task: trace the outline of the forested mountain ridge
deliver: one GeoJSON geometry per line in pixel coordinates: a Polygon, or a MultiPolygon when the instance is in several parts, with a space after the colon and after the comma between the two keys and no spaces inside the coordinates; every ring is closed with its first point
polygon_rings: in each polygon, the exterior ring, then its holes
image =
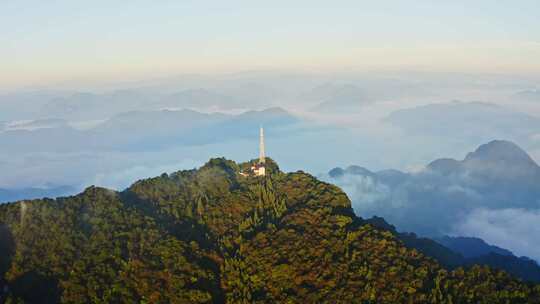
{"type": "Polygon", "coordinates": [[[245,177],[238,174],[251,163],[238,164],[224,159],[213,159],[200,168],[143,180],[120,192],[94,187],[88,188],[79,195],[51,200],[22,201],[0,206],[0,276],[9,288],[0,298],[11,303],[291,303],[540,303],[540,287],[524,283],[503,272],[475,266],[469,269],[445,270],[437,262],[406,246],[391,232],[374,226],[354,215],[349,199],[338,187],[322,182],[303,172],[283,173],[273,161],[267,160],[267,177],[245,177]]]}

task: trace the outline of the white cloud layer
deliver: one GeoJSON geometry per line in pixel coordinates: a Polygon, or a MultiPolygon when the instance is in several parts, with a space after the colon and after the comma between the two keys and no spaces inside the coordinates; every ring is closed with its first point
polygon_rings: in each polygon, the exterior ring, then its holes
{"type": "Polygon", "coordinates": [[[482,208],[474,210],[465,216],[462,221],[456,224],[454,228],[453,233],[457,235],[461,235],[478,237],[483,239],[487,242],[505,248],[512,248],[515,254],[521,256],[527,256],[540,261],[540,209],[535,210],[517,209],[510,208],[506,209],[493,210],[482,208]]]}

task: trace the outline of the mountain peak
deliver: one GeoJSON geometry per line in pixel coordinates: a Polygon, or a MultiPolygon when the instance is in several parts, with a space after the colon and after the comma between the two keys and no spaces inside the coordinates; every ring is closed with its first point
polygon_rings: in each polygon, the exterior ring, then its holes
{"type": "Polygon", "coordinates": [[[519,146],[512,142],[504,140],[494,140],[490,142],[482,145],[472,152],[467,155],[464,161],[467,162],[472,162],[477,161],[506,163],[514,165],[522,165],[538,167],[538,166],[530,156],[522,149],[519,146]]]}
{"type": "Polygon", "coordinates": [[[328,173],[329,176],[333,178],[337,178],[341,177],[345,174],[345,170],[339,167],[338,167],[331,169],[328,173]]]}
{"type": "Polygon", "coordinates": [[[345,169],[338,167],[337,167],[333,169],[328,172],[328,175],[333,178],[337,178],[342,176],[346,174],[364,176],[376,177],[376,174],[365,168],[360,166],[354,165],[350,165],[352,166],[349,166],[345,169]]]}
{"type": "Polygon", "coordinates": [[[429,169],[438,172],[444,175],[448,175],[457,171],[460,167],[460,162],[454,159],[448,158],[442,158],[433,161],[426,167],[429,169]]]}
{"type": "Polygon", "coordinates": [[[284,109],[281,107],[271,107],[260,111],[260,112],[264,113],[268,113],[284,115],[289,115],[289,112],[284,109]]]}
{"type": "Polygon", "coordinates": [[[350,165],[352,166],[347,167],[346,172],[350,174],[359,175],[365,175],[370,176],[374,175],[374,173],[367,169],[363,167],[355,165],[350,165]]]}

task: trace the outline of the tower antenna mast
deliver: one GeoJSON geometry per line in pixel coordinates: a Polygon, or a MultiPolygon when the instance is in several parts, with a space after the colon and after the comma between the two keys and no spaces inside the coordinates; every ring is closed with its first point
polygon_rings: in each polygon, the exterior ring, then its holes
{"type": "Polygon", "coordinates": [[[264,130],[262,126],[260,128],[260,138],[259,157],[259,163],[263,164],[264,162],[265,164],[265,153],[264,134],[264,130]]]}

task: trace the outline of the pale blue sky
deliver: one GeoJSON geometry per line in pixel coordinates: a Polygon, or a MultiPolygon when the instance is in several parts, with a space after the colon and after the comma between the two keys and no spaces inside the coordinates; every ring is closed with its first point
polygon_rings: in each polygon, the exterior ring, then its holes
{"type": "Polygon", "coordinates": [[[259,1],[124,1],[10,1],[2,0],[0,6],[0,88],[47,84],[73,79],[122,79],[198,72],[205,73],[251,69],[378,69],[415,68],[433,70],[534,73],[540,70],[540,4],[536,1],[427,1],[293,1],[268,1],[264,4],[259,1]]]}

